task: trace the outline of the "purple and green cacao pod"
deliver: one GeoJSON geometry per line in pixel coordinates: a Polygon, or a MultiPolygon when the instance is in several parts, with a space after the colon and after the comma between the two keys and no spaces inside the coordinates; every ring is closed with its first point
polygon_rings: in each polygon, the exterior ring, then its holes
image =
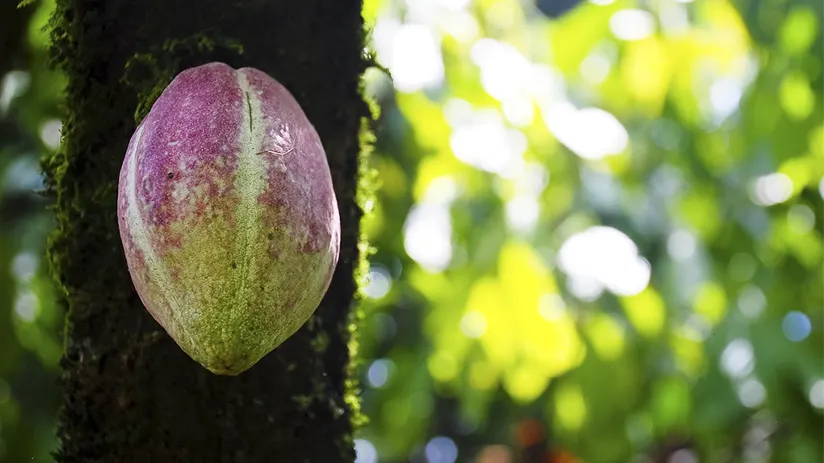
{"type": "Polygon", "coordinates": [[[120,172],[118,188],[118,217],[120,234],[131,278],[142,302],[155,319],[190,357],[215,374],[235,375],[247,370],[297,331],[315,311],[328,288],[338,260],[340,237],[339,212],[325,153],[316,130],[288,90],[265,73],[253,68],[234,69],[224,63],[211,63],[183,71],[168,85],[132,136],[120,172]]]}

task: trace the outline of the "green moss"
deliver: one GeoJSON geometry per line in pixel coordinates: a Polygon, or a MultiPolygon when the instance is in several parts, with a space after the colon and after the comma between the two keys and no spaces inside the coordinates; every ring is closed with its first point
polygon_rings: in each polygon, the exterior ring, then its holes
{"type": "Polygon", "coordinates": [[[299,409],[304,411],[309,409],[313,401],[313,396],[305,394],[301,394],[293,396],[293,401],[298,405],[299,409]]]}
{"type": "Polygon", "coordinates": [[[138,100],[134,115],[135,124],[139,124],[148,113],[154,103],[178,72],[182,70],[181,63],[183,57],[190,55],[203,55],[213,53],[217,48],[221,48],[240,57],[245,50],[238,40],[225,38],[220,40],[214,39],[202,33],[197,33],[188,37],[176,39],[168,39],[161,46],[157,46],[149,53],[135,53],[125,64],[121,83],[134,89],[138,100]]]}
{"type": "MultiPolygon", "coordinates": [[[[353,276],[358,285],[358,290],[355,297],[357,301],[356,307],[350,312],[349,321],[346,328],[349,341],[347,345],[350,359],[346,372],[344,400],[352,411],[352,421],[354,433],[368,423],[368,418],[361,412],[360,395],[361,391],[359,382],[357,378],[357,371],[360,361],[358,335],[359,329],[364,317],[360,302],[362,298],[362,285],[364,285],[369,272],[369,257],[375,250],[369,243],[366,234],[361,230],[358,242],[359,260],[353,276]]],[[[361,211],[361,222],[371,207],[367,204],[376,200],[376,194],[378,187],[378,172],[370,164],[370,157],[374,150],[375,136],[371,125],[379,119],[380,109],[376,103],[365,95],[362,84],[359,90],[370,111],[370,117],[362,117],[359,133],[358,181],[356,201],[361,211]]]]}
{"type": "Polygon", "coordinates": [[[315,353],[321,354],[325,352],[329,345],[329,338],[328,334],[324,332],[320,332],[318,335],[313,338],[311,343],[312,349],[315,353]]]}

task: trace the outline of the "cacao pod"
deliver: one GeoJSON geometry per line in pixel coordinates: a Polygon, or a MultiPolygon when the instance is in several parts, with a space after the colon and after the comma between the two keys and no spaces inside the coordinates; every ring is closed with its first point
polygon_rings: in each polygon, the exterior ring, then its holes
{"type": "Polygon", "coordinates": [[[248,369],[291,336],[311,317],[329,286],[339,256],[340,218],[326,156],[317,132],[289,91],[266,73],[253,68],[234,69],[224,63],[210,63],[183,71],[166,87],[131,137],[119,176],[117,209],[120,235],[133,284],[144,306],[186,354],[215,374],[236,375],[248,369]]]}

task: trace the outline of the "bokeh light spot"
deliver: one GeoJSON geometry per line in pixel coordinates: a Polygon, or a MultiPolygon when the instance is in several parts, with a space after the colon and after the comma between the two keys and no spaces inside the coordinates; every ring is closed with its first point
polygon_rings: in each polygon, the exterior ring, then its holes
{"type": "Polygon", "coordinates": [[[487,325],[486,319],[483,314],[478,311],[470,311],[463,316],[460,323],[461,330],[467,337],[475,339],[481,337],[484,333],[486,331],[487,325]]]}
{"type": "Polygon", "coordinates": [[[381,388],[385,386],[390,376],[390,372],[394,365],[391,360],[385,359],[378,359],[371,363],[367,373],[367,379],[370,386],[374,388],[381,388]]]}
{"type": "Polygon", "coordinates": [[[425,269],[433,273],[439,272],[447,267],[452,257],[451,226],[451,220],[448,208],[444,205],[440,204],[423,203],[413,207],[408,216],[404,228],[404,247],[409,256],[425,269]]]}
{"type": "Polygon", "coordinates": [[[38,266],[38,258],[31,252],[24,251],[17,254],[12,261],[11,268],[12,274],[14,275],[18,282],[25,283],[29,282],[33,278],[38,266]]]}
{"type": "Polygon", "coordinates": [[[716,121],[722,121],[738,109],[743,90],[742,86],[736,79],[730,78],[721,78],[714,83],[710,89],[710,102],[713,109],[716,121]]]}
{"type": "Polygon", "coordinates": [[[793,192],[794,185],[791,179],[786,174],[780,173],[767,174],[756,179],[751,190],[751,197],[754,203],[761,206],[769,206],[781,203],[790,198],[793,192]]]}
{"type": "Polygon", "coordinates": [[[356,455],[355,463],[378,463],[378,456],[377,451],[373,444],[369,441],[364,439],[356,439],[354,440],[356,455]]]}
{"type": "Polygon", "coordinates": [[[667,250],[669,255],[675,260],[680,262],[688,259],[694,255],[697,245],[696,238],[690,233],[684,230],[678,230],[669,235],[667,242],[667,250]]]}
{"type": "Polygon", "coordinates": [[[432,439],[426,444],[425,453],[428,463],[454,463],[458,456],[458,450],[454,441],[447,437],[440,436],[432,439]]]}
{"type": "Polygon", "coordinates": [[[790,231],[797,235],[802,235],[811,231],[815,224],[815,213],[809,206],[801,204],[793,205],[788,212],[787,221],[790,231]]]}
{"type": "Polygon", "coordinates": [[[672,453],[667,460],[667,463],[698,463],[699,460],[695,452],[690,449],[679,449],[672,453]]]}
{"type": "Polygon", "coordinates": [[[4,75],[0,85],[0,114],[5,113],[14,99],[20,96],[28,90],[31,80],[29,72],[18,70],[12,70],[4,75]]]}
{"type": "Polygon", "coordinates": [[[762,383],[756,379],[752,378],[747,378],[739,385],[737,391],[739,400],[743,406],[750,408],[756,408],[762,404],[766,398],[766,390],[762,383]]]}
{"type": "Polygon", "coordinates": [[[638,248],[632,240],[622,232],[614,228],[601,226],[596,226],[575,234],[565,241],[559,250],[557,258],[560,266],[567,274],[582,281],[592,280],[617,295],[629,296],[637,294],[644,290],[649,282],[651,271],[649,263],[638,255],[638,248]]]}
{"type": "Polygon", "coordinates": [[[601,83],[606,79],[609,74],[612,64],[608,56],[602,53],[590,53],[581,63],[579,67],[579,72],[584,79],[591,84],[596,85],[601,83]]]}
{"type": "Polygon", "coordinates": [[[581,388],[577,384],[571,383],[566,383],[558,387],[556,394],[556,411],[559,424],[564,428],[573,431],[579,429],[583,424],[587,416],[587,406],[581,388]]]}
{"type": "Polygon", "coordinates": [[[17,316],[24,322],[30,322],[34,321],[38,314],[39,302],[35,293],[29,290],[24,290],[17,297],[14,304],[14,310],[17,316]]]}
{"type": "Polygon", "coordinates": [[[515,166],[521,159],[528,145],[527,141],[523,133],[516,129],[506,127],[499,113],[487,110],[476,112],[472,117],[470,122],[455,128],[450,138],[450,146],[456,158],[465,163],[485,171],[502,174],[512,171],[515,166]]]}
{"type": "Polygon", "coordinates": [[[819,409],[824,409],[824,379],[819,379],[813,383],[809,391],[809,400],[811,404],[815,407],[819,409]]]}
{"type": "Polygon", "coordinates": [[[782,324],[782,328],[785,335],[791,342],[800,342],[807,338],[811,332],[811,321],[807,315],[798,311],[792,311],[785,315],[782,324]]]}
{"type": "Polygon", "coordinates": [[[514,230],[522,232],[532,231],[538,220],[540,211],[540,207],[536,198],[524,194],[515,197],[506,204],[506,216],[509,226],[514,230]]]}
{"type": "Polygon", "coordinates": [[[368,298],[379,299],[385,297],[391,288],[392,282],[391,276],[388,270],[382,266],[373,264],[368,275],[368,284],[362,289],[368,298]]]}
{"type": "Polygon", "coordinates": [[[580,157],[587,159],[600,159],[608,155],[620,154],[628,147],[629,137],[625,128],[617,118],[610,113],[599,108],[586,108],[579,110],[569,103],[559,103],[550,106],[542,111],[545,123],[554,136],[565,146],[580,157]],[[595,132],[599,136],[592,136],[595,132]]]}
{"type": "Polygon", "coordinates": [[[48,148],[53,150],[59,147],[61,138],[62,126],[62,121],[55,119],[46,121],[41,127],[40,136],[42,141],[48,148]]]}
{"type": "Polygon", "coordinates": [[[755,319],[762,314],[766,306],[766,297],[759,287],[752,285],[747,285],[742,291],[737,300],[738,307],[742,314],[751,319],[755,319]]]}
{"type": "Polygon", "coordinates": [[[509,447],[502,445],[491,445],[483,448],[476,457],[475,463],[512,463],[512,452],[509,447]]]}
{"type": "Polygon", "coordinates": [[[721,355],[721,367],[726,374],[733,378],[742,378],[748,375],[753,371],[755,364],[754,354],[752,345],[748,340],[741,338],[737,338],[732,341],[726,346],[721,355]]]}
{"type": "Polygon", "coordinates": [[[609,24],[610,29],[617,38],[628,41],[640,40],[649,36],[654,32],[655,26],[654,17],[647,11],[636,9],[625,9],[615,12],[610,19],[609,24]]]}
{"type": "Polygon", "coordinates": [[[407,24],[399,27],[392,36],[392,53],[388,58],[390,71],[391,71],[395,88],[402,92],[411,92],[439,85],[444,78],[444,70],[439,38],[426,26],[418,24],[407,24]]]}

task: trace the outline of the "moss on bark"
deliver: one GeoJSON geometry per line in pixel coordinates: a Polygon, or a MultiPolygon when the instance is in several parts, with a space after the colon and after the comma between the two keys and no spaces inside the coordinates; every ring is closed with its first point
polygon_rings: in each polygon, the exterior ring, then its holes
{"type": "Polygon", "coordinates": [[[361,422],[349,351],[355,347],[352,305],[356,292],[355,273],[361,262],[359,173],[364,168],[360,155],[363,120],[371,116],[359,90],[359,79],[366,65],[362,52],[364,39],[360,0],[305,0],[301,1],[59,0],[52,24],[53,60],[68,76],[66,114],[61,151],[43,161],[49,191],[56,199],[57,228],[49,242],[49,259],[67,311],[66,351],[61,362],[64,400],[57,431],[62,444],[55,457],[61,462],[351,462],[355,458],[351,435],[354,422],[361,422]],[[326,150],[339,203],[342,225],[341,256],[331,287],[314,317],[295,335],[250,370],[236,377],[214,376],[185,355],[143,308],[130,282],[117,231],[116,208],[117,177],[130,135],[161,89],[182,69],[212,61],[222,61],[234,67],[252,66],[265,71],[289,88],[317,129],[326,150]]]}

